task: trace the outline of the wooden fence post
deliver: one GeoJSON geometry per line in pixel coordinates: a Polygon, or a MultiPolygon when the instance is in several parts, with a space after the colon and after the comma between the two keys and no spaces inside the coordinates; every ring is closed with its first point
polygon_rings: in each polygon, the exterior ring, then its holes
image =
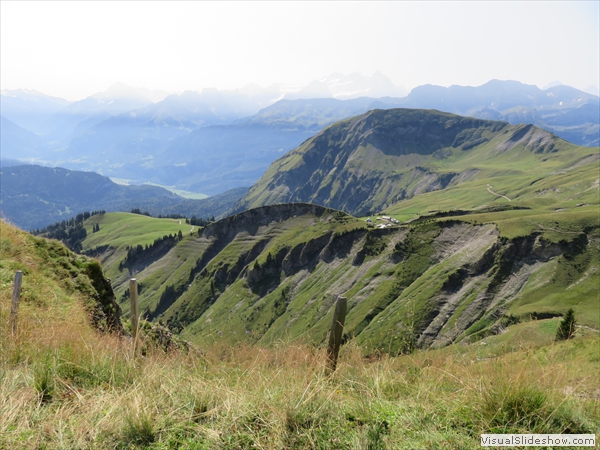
{"type": "Polygon", "coordinates": [[[329,363],[332,371],[335,371],[340,347],[347,309],[347,298],[339,295],[336,305],[333,317],[332,325],[329,337],[328,354],[329,363]]]}
{"type": "Polygon", "coordinates": [[[132,332],[132,336],[134,344],[134,353],[137,347],[138,325],[138,286],[136,278],[130,278],[129,288],[131,305],[131,316],[132,332]]]}
{"type": "Polygon", "coordinates": [[[14,285],[12,299],[10,318],[11,329],[13,336],[16,332],[17,328],[17,322],[18,308],[20,299],[22,280],[22,271],[18,270],[15,274],[14,279],[14,285]]]}

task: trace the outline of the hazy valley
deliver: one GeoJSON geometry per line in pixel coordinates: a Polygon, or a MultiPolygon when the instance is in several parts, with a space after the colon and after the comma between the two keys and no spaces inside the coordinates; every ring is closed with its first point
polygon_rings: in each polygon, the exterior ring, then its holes
{"type": "Polygon", "coordinates": [[[531,123],[579,145],[597,146],[599,127],[599,97],[562,85],[544,90],[517,82],[493,80],[479,87],[452,86],[448,88],[426,85],[415,88],[406,97],[394,96],[400,93],[382,74],[357,80],[333,74],[328,85],[326,79],[305,87],[294,94],[282,92],[279,87],[241,89],[234,91],[205,90],[201,93],[190,91],[179,94],[154,93],[117,84],[106,91],[74,103],[29,91],[2,91],[2,158],[96,172],[106,176],[130,180],[136,184],[147,182],[212,195],[237,187],[249,187],[258,179],[273,161],[299,145],[329,124],[373,110],[402,107],[433,109],[477,118],[507,121],[512,124],[531,123]],[[354,93],[355,99],[343,93],[350,91],[354,93]],[[343,84],[345,91],[334,91],[343,84]],[[316,89],[320,82],[326,87],[316,89]]]}

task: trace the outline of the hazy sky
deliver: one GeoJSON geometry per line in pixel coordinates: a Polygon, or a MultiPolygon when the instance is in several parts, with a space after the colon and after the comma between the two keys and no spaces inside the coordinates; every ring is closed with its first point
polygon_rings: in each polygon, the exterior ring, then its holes
{"type": "Polygon", "coordinates": [[[378,69],[395,83],[409,89],[425,83],[444,85],[480,85],[492,79],[512,79],[542,87],[556,80],[581,89],[599,84],[600,1],[464,2],[227,2],[53,2],[1,1],[0,79],[2,89],[30,88],[73,101],[104,90],[117,80],[133,86],[176,92],[207,87],[231,89],[254,83],[266,87],[273,83],[304,84],[334,72],[371,74],[378,69]]]}

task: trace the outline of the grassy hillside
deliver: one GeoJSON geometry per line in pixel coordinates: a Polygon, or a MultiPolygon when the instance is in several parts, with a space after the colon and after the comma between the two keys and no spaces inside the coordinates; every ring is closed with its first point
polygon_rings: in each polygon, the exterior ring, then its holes
{"type": "MultiPolygon", "coordinates": [[[[121,328],[119,317],[120,309],[114,301],[113,291],[108,280],[104,278],[100,264],[94,260],[71,252],[59,242],[34,237],[0,220],[0,294],[2,298],[2,321],[8,321],[14,276],[17,269],[23,272],[22,292],[18,325],[19,335],[26,336],[32,335],[45,340],[51,339],[51,333],[72,320],[81,327],[83,333],[90,333],[90,323],[100,329],[109,330],[117,330],[121,328]],[[43,322],[38,318],[39,313],[45,316],[43,322]]],[[[8,331],[3,328],[3,335],[8,331]]]]}
{"type": "MultiPolygon", "coordinates": [[[[386,167],[371,199],[391,204],[383,211],[404,223],[395,223],[379,215],[372,217],[375,226],[343,212],[312,204],[279,204],[251,209],[199,228],[174,220],[123,213],[95,215],[86,220],[85,252],[98,258],[113,286],[104,277],[99,262],[70,252],[57,242],[34,237],[2,222],[0,232],[0,448],[303,449],[480,449],[480,433],[599,433],[600,307],[600,229],[597,149],[582,149],[531,127],[479,121],[483,128],[471,129],[472,119],[449,125],[441,136],[425,129],[426,138],[405,147],[395,145],[393,116],[385,116],[382,131],[360,119],[343,123],[357,133],[321,134],[344,147],[354,140],[369,144],[344,162],[345,166],[364,171],[374,147],[385,155],[372,158],[386,167]],[[128,278],[140,281],[140,311],[147,319],[169,325],[170,331],[142,321],[141,351],[135,354],[128,334],[106,332],[120,329],[119,310],[129,313],[128,278]],[[342,294],[349,301],[338,371],[328,372],[324,347],[336,298],[342,294]],[[16,336],[8,330],[13,271],[24,271],[23,297],[16,336]],[[578,322],[574,339],[554,341],[562,315],[572,307],[578,322]],[[399,186],[415,195],[393,203],[389,193],[399,186]],[[171,342],[175,332],[192,343],[175,348],[157,343],[171,342]],[[400,183],[390,171],[400,161],[409,166],[400,183]],[[443,189],[430,190],[443,180],[448,181],[443,189]],[[452,125],[462,130],[452,138],[452,125]]],[[[305,156],[293,152],[285,164],[307,166],[305,156]]],[[[438,114],[431,120],[442,124],[456,116],[438,114]]],[[[325,176],[335,188],[336,172],[325,176]]]]}
{"type": "MultiPolygon", "coordinates": [[[[1,222],[0,273],[0,448],[159,449],[183,448],[194,449],[287,448],[310,449],[453,449],[480,448],[480,433],[600,433],[600,414],[597,397],[600,386],[597,375],[600,366],[598,331],[579,326],[573,340],[554,342],[558,319],[549,319],[509,325],[502,334],[487,337],[473,344],[465,343],[393,358],[382,354],[368,359],[355,341],[344,344],[335,374],[327,370],[324,348],[281,340],[268,348],[229,343],[228,339],[190,351],[164,351],[146,342],[144,354],[134,355],[131,340],[100,332],[89,322],[89,302],[100,295],[86,271],[98,263],[69,252],[59,243],[33,237],[1,222]],[[19,269],[24,271],[23,294],[17,335],[10,334],[8,318],[13,272],[19,269]]],[[[311,212],[317,232],[362,232],[359,221],[337,214],[335,222],[327,221],[331,211],[305,207],[304,213],[291,218],[302,224],[311,212]]],[[[271,251],[283,243],[302,244],[310,230],[275,221],[271,251]],[[296,240],[286,238],[288,231],[294,231],[296,240]]],[[[257,211],[236,220],[265,223],[283,216],[257,211]]],[[[228,229],[212,227],[221,239],[237,232],[231,221],[228,229]]],[[[371,252],[376,252],[376,242],[371,242],[371,252]]],[[[258,258],[262,266],[268,259],[258,258]]]]}
{"type": "MultiPolygon", "coordinates": [[[[135,276],[140,269],[133,267],[120,269],[119,264],[127,257],[127,247],[150,246],[157,240],[169,235],[175,236],[181,232],[184,239],[177,247],[176,253],[184,252],[184,260],[190,259],[192,255],[185,248],[192,235],[196,235],[199,227],[186,224],[184,219],[159,219],[137,214],[125,213],[109,213],[102,216],[93,216],[84,223],[89,237],[84,242],[83,250],[99,258],[115,289],[116,296],[121,302],[125,299],[124,295],[130,278],[135,276]],[[100,231],[92,233],[93,225],[100,225],[100,231]]],[[[161,265],[159,270],[155,270],[153,276],[146,276],[141,280],[142,289],[152,286],[154,290],[164,288],[164,283],[172,277],[178,275],[172,265],[161,265]]],[[[146,308],[148,297],[147,289],[141,299],[141,309],[146,308]]],[[[181,270],[191,268],[191,259],[181,270]]],[[[153,262],[156,254],[147,261],[148,265],[153,262]]],[[[129,304],[122,304],[126,311],[129,304]]]]}
{"type": "MultiPolygon", "coordinates": [[[[40,403],[32,384],[37,369],[33,364],[7,365],[0,386],[2,396],[7,400],[0,405],[2,441],[9,448],[53,448],[244,449],[256,448],[339,449],[480,449],[480,433],[599,433],[600,420],[595,393],[597,389],[597,339],[580,337],[573,341],[538,348],[530,347],[479,360],[474,348],[454,348],[443,353],[419,353],[414,356],[365,361],[356,349],[344,348],[336,375],[329,376],[323,366],[325,353],[306,346],[286,346],[264,351],[246,347],[213,347],[200,359],[188,356],[152,354],[143,359],[131,359],[125,347],[102,348],[94,358],[83,348],[76,356],[94,363],[89,372],[103,381],[83,383],[80,379],[67,379],[65,370],[72,361],[63,347],[53,353],[55,359],[30,359],[37,367],[48,368],[49,378],[57,384],[54,398],[40,403]]],[[[499,348],[492,340],[486,346],[499,348]]]]}
{"type": "Polygon", "coordinates": [[[86,228],[88,235],[85,248],[90,248],[100,245],[109,245],[116,248],[124,247],[126,245],[133,246],[150,244],[158,237],[168,234],[176,234],[180,231],[187,232],[197,228],[186,224],[184,219],[159,219],[139,214],[125,213],[111,213],[104,216],[105,217],[98,216],[90,218],[86,224],[86,228]],[[100,229],[97,233],[92,233],[92,225],[101,224],[100,229]]]}
{"type": "Polygon", "coordinates": [[[346,295],[349,307],[344,339],[354,339],[366,351],[410,352],[415,348],[438,347],[461,341],[473,341],[499,332],[510,316],[526,321],[539,317],[557,317],[573,306],[585,326],[600,329],[600,313],[598,291],[600,263],[598,149],[577,147],[533,126],[471,119],[433,111],[399,109],[373,112],[333,125],[278,161],[245,198],[250,204],[282,201],[292,190],[312,202],[352,204],[358,209],[390,204],[383,212],[405,224],[401,225],[374,215],[376,228],[343,212],[304,204],[281,204],[253,209],[224,219],[138,259],[136,263],[124,261],[125,245],[142,245],[161,235],[155,231],[141,243],[142,232],[128,244],[114,228],[117,218],[96,218],[107,223],[106,231],[86,240],[85,247],[103,246],[100,254],[125,310],[127,279],[134,274],[142,283],[142,310],[147,318],[161,321],[199,343],[242,342],[270,345],[282,339],[320,344],[326,339],[336,297],[346,295]],[[396,203],[397,197],[411,197],[396,203]]]}
{"type": "Polygon", "coordinates": [[[499,332],[512,315],[522,322],[541,317],[557,317],[573,306],[582,325],[600,329],[600,313],[598,296],[600,240],[596,207],[580,207],[575,211],[511,210],[454,211],[455,217],[425,216],[408,224],[381,229],[368,228],[363,220],[317,206],[295,204],[260,208],[221,220],[201,230],[183,232],[183,239],[131,266],[124,266],[125,245],[147,244],[163,234],[159,227],[179,224],[143,217],[107,215],[91,217],[86,226],[97,220],[105,234],[95,233],[84,242],[84,248],[105,245],[99,255],[115,287],[122,309],[128,311],[127,280],[134,275],[142,285],[140,310],[150,319],[164,322],[188,338],[203,345],[221,342],[243,342],[269,346],[281,340],[322,344],[330,326],[333,303],[339,294],[347,297],[349,306],[344,339],[355,339],[365,352],[408,352],[415,348],[438,347],[461,341],[475,341],[499,332]],[[130,227],[129,219],[147,223],[130,227]]]}
{"type": "Polygon", "coordinates": [[[416,199],[414,213],[435,209],[476,208],[503,202],[530,207],[559,208],[584,203],[598,204],[598,148],[576,146],[532,125],[510,125],[506,123],[466,118],[436,111],[395,109],[378,110],[332,125],[273,163],[269,169],[236,206],[236,211],[268,204],[297,201],[314,203],[342,210],[355,215],[372,214],[407,199],[416,199]],[[452,192],[435,195],[448,189],[452,192]]]}

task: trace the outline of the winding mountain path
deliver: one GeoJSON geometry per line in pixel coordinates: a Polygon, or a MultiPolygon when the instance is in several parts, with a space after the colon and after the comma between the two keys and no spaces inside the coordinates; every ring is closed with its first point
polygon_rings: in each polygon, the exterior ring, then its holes
{"type": "Polygon", "coordinates": [[[513,201],[511,199],[504,195],[499,194],[493,191],[492,189],[492,185],[488,184],[487,185],[487,190],[492,194],[497,196],[502,197],[509,201],[513,201]]]}

